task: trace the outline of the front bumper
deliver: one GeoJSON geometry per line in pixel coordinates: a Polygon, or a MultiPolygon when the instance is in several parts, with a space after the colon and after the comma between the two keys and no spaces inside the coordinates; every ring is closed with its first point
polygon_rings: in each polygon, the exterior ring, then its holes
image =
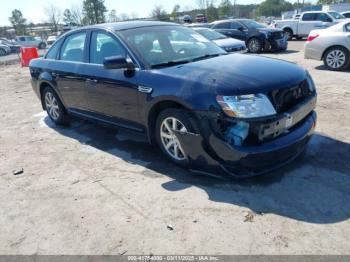
{"type": "Polygon", "coordinates": [[[283,51],[287,49],[288,47],[288,41],[286,37],[282,37],[284,38],[276,39],[269,39],[265,41],[265,49],[274,52],[279,51],[283,51]]]}
{"type": "MultiPolygon", "coordinates": [[[[191,170],[198,173],[204,173],[212,175],[229,175],[236,178],[244,178],[264,174],[276,169],[292,161],[304,151],[309,140],[314,132],[316,121],[316,114],[313,110],[313,107],[309,104],[315,102],[314,100],[298,108],[289,114],[270,123],[260,125],[263,129],[278,124],[288,122],[291,117],[295,119],[295,123],[290,123],[290,129],[284,130],[282,134],[276,138],[272,139],[257,146],[233,146],[229,144],[212,131],[205,135],[190,133],[183,133],[177,132],[176,135],[188,157],[191,170]],[[304,119],[300,120],[301,116],[304,119]]],[[[206,130],[210,129],[209,119],[201,119],[201,128],[206,130]]],[[[282,131],[277,126],[274,130],[282,131]]]]}

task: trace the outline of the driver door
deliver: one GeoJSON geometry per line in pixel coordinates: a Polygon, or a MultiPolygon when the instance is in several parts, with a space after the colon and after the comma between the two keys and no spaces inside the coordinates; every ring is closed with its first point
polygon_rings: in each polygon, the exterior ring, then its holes
{"type": "Polygon", "coordinates": [[[113,121],[123,122],[127,126],[132,125],[139,121],[138,104],[138,85],[134,83],[136,76],[128,76],[123,69],[105,69],[103,66],[104,57],[119,56],[127,57],[127,52],[124,47],[114,35],[102,30],[91,31],[89,57],[90,57],[89,64],[86,65],[84,72],[86,78],[85,85],[85,91],[89,106],[89,112],[102,119],[109,119],[113,121]]]}

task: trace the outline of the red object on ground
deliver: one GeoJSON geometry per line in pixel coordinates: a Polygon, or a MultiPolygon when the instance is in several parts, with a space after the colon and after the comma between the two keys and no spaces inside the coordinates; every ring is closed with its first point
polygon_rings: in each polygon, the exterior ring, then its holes
{"type": "Polygon", "coordinates": [[[38,58],[39,57],[37,48],[33,47],[22,47],[20,48],[21,54],[21,65],[22,67],[26,67],[29,66],[30,60],[34,58],[38,58]]]}

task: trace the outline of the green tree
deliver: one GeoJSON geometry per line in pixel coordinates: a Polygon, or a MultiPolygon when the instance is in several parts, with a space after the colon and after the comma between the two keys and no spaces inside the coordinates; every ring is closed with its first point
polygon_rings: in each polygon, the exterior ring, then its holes
{"type": "Polygon", "coordinates": [[[9,21],[10,21],[15,30],[17,35],[21,35],[26,33],[26,20],[23,16],[22,12],[20,10],[16,9],[15,8],[12,12],[12,16],[10,18],[9,16],[9,21]]]}
{"type": "Polygon", "coordinates": [[[165,11],[161,5],[155,5],[152,11],[152,17],[153,17],[160,21],[165,21],[169,20],[169,18],[166,11],[165,11]]]}
{"type": "Polygon", "coordinates": [[[285,0],[266,0],[260,4],[258,8],[258,14],[262,16],[280,16],[281,14],[281,12],[293,10],[293,5],[285,0]]]}
{"type": "Polygon", "coordinates": [[[69,24],[74,24],[74,21],[72,13],[70,10],[71,9],[65,9],[63,15],[63,19],[64,23],[69,24]]]}
{"type": "Polygon", "coordinates": [[[209,21],[213,21],[218,20],[219,17],[218,10],[214,5],[212,1],[209,6],[207,8],[206,12],[207,20],[209,21]]]}
{"type": "Polygon", "coordinates": [[[117,22],[118,20],[117,14],[115,9],[112,9],[108,15],[108,22],[117,22]]]}
{"type": "Polygon", "coordinates": [[[84,0],[83,5],[83,10],[84,20],[85,24],[91,24],[89,25],[104,23],[105,21],[105,14],[107,11],[107,9],[104,4],[104,0],[84,0]]]}
{"type": "Polygon", "coordinates": [[[232,4],[230,0],[222,0],[221,3],[220,2],[218,9],[219,7],[219,15],[223,17],[228,16],[230,16],[232,11],[232,4]]]}

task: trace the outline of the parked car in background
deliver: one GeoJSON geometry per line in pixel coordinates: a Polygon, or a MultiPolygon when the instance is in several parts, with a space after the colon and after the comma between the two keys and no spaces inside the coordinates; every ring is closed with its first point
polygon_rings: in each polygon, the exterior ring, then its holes
{"type": "Polygon", "coordinates": [[[240,40],[245,41],[245,42],[250,53],[258,53],[262,51],[279,51],[287,49],[288,43],[283,31],[280,29],[276,29],[268,28],[261,24],[253,20],[247,19],[231,19],[227,20],[223,20],[214,22],[211,24],[211,28],[227,36],[240,40]]]}
{"type": "Polygon", "coordinates": [[[11,50],[11,53],[19,53],[20,49],[20,46],[16,44],[15,43],[3,38],[0,39],[0,44],[8,46],[11,50]]]}
{"type": "Polygon", "coordinates": [[[350,11],[347,11],[345,12],[340,13],[346,18],[350,18],[350,11]]]}
{"type": "Polygon", "coordinates": [[[151,143],[158,144],[163,153],[174,163],[198,172],[219,175],[223,173],[238,177],[245,177],[263,174],[290,162],[303,152],[314,131],[316,120],[315,106],[316,100],[316,90],[311,77],[306,70],[295,64],[271,58],[238,54],[229,55],[222,49],[193,30],[177,24],[152,21],[131,21],[108,24],[96,25],[70,31],[56,41],[43,58],[33,59],[30,63],[31,84],[51,120],[57,124],[65,124],[69,119],[69,115],[73,115],[121,128],[126,128],[145,135],[151,143]],[[183,39],[183,47],[178,50],[179,39],[183,39]]]}
{"type": "Polygon", "coordinates": [[[239,52],[243,53],[248,51],[247,50],[245,42],[237,39],[230,38],[214,30],[207,28],[191,28],[208,39],[212,41],[220,47],[222,48],[226,51],[230,53],[231,52],[239,52]]]}
{"type": "Polygon", "coordinates": [[[8,46],[0,43],[0,56],[4,56],[10,54],[11,52],[11,48],[8,46]]]}
{"type": "Polygon", "coordinates": [[[42,39],[38,40],[31,36],[17,36],[15,39],[15,43],[21,46],[26,47],[35,47],[41,49],[45,49],[47,45],[46,44],[42,39]]]}
{"type": "Polygon", "coordinates": [[[47,38],[47,42],[48,46],[50,46],[56,41],[57,37],[56,35],[52,35],[47,38]]]}
{"type": "Polygon", "coordinates": [[[350,20],[340,23],[326,29],[319,30],[315,30],[311,31],[308,37],[307,41],[305,45],[305,58],[309,59],[322,60],[324,61],[325,66],[332,70],[342,70],[348,68],[350,64],[350,20]]]}
{"type": "Polygon", "coordinates": [[[321,11],[308,11],[310,12],[305,12],[301,14],[298,20],[293,19],[289,20],[275,20],[271,27],[278,28],[283,30],[287,36],[288,40],[292,40],[293,38],[300,39],[307,36],[312,30],[317,29],[326,28],[335,24],[342,21],[345,17],[339,13],[334,11],[327,11],[329,12],[321,11]]]}

